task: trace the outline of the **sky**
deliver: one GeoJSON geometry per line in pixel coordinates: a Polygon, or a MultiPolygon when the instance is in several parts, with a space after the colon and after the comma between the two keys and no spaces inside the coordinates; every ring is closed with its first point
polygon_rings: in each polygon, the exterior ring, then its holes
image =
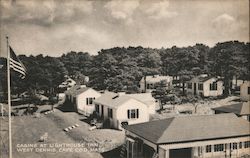
{"type": "Polygon", "coordinates": [[[119,47],[138,46],[156,48],[169,48],[175,45],[181,47],[202,43],[213,47],[216,43],[231,40],[238,40],[244,42],[249,42],[249,0],[0,0],[1,19],[0,28],[1,39],[0,52],[0,56],[5,56],[6,52],[6,35],[9,35],[9,42],[11,46],[17,54],[34,55],[42,54],[52,56],[59,56],[70,51],[85,52],[95,55],[102,49],[106,49],[114,47],[119,47]]]}

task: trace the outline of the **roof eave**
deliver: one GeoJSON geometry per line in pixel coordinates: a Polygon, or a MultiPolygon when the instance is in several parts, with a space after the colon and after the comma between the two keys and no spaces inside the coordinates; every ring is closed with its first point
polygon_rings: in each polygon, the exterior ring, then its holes
{"type": "Polygon", "coordinates": [[[213,138],[201,139],[197,139],[184,141],[180,141],[166,142],[161,142],[159,141],[155,143],[158,145],[170,144],[183,143],[193,142],[202,141],[217,140],[223,139],[236,138],[250,136],[250,134],[244,134],[246,135],[241,135],[231,136],[225,137],[213,138]]]}

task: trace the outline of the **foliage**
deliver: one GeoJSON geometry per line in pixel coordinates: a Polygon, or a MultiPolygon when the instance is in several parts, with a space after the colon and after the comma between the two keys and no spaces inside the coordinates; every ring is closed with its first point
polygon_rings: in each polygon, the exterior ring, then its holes
{"type": "MultiPolygon", "coordinates": [[[[102,49],[96,56],[91,56],[87,53],[79,52],[71,52],[64,54],[60,57],[52,57],[40,55],[34,56],[30,56],[20,55],[19,57],[26,67],[28,72],[26,78],[23,80],[19,80],[17,76],[12,75],[12,92],[18,94],[28,90],[30,88],[35,90],[38,92],[43,92],[48,95],[54,94],[59,84],[64,80],[64,76],[68,75],[74,79],[80,84],[86,84],[84,80],[85,76],[89,77],[88,85],[98,90],[125,91],[131,93],[138,92],[140,78],[149,75],[160,74],[165,75],[178,76],[182,85],[184,95],[185,93],[185,82],[191,79],[193,76],[205,73],[209,75],[221,76],[223,78],[226,89],[225,90],[225,95],[229,94],[230,88],[230,81],[235,75],[238,79],[249,80],[249,43],[245,43],[236,41],[227,41],[229,42],[217,43],[214,47],[210,48],[203,44],[197,44],[193,46],[183,47],[162,48],[160,49],[144,48],[140,46],[136,47],[130,47],[126,48],[122,47],[116,47],[109,49],[102,49]]],[[[6,68],[1,68],[1,87],[4,91],[6,88],[6,68]]],[[[6,65],[4,61],[2,65],[6,65]]]]}

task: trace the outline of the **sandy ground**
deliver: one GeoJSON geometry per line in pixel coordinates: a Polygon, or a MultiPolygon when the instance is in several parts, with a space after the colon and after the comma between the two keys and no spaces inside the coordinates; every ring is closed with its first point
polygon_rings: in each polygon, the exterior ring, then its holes
{"type": "MultiPolygon", "coordinates": [[[[41,114],[41,117],[37,118],[33,116],[17,116],[13,117],[12,121],[13,153],[13,158],[51,158],[49,157],[58,158],[101,158],[102,156],[100,153],[111,150],[119,146],[123,143],[124,139],[124,131],[120,131],[108,129],[101,129],[90,131],[88,130],[90,126],[82,120],[84,117],[73,112],[62,112],[55,108],[55,112],[47,114],[48,115],[41,114]],[[62,146],[63,143],[68,144],[81,144],[81,148],[73,148],[74,151],[70,150],[72,148],[66,147],[56,148],[56,152],[51,149],[55,148],[53,147],[40,148],[40,145],[45,144],[50,145],[61,144],[62,146]],[[38,147],[31,149],[34,151],[22,152],[18,151],[19,147],[23,144],[36,144],[38,147]],[[68,132],[63,131],[64,127],[65,128],[73,125],[78,123],[79,127],[75,128],[68,132]],[[39,142],[40,137],[46,133],[48,133],[48,138],[46,142],[39,142]],[[61,151],[66,150],[68,151],[61,151]]],[[[4,118],[1,118],[1,127],[0,131],[1,139],[1,157],[6,158],[8,157],[8,117],[4,118]]],[[[40,109],[50,109],[50,106],[44,106],[40,109]]]]}
{"type": "Polygon", "coordinates": [[[231,96],[224,99],[212,100],[207,99],[201,100],[194,104],[190,103],[182,104],[170,105],[166,105],[164,106],[164,110],[160,113],[156,113],[156,114],[152,116],[152,120],[162,119],[172,117],[183,115],[192,115],[183,113],[186,112],[190,111],[192,114],[193,115],[209,115],[214,114],[214,111],[211,109],[213,108],[231,104],[240,102],[239,101],[239,97],[235,96],[231,96]],[[196,106],[196,111],[195,109],[196,106]]]}

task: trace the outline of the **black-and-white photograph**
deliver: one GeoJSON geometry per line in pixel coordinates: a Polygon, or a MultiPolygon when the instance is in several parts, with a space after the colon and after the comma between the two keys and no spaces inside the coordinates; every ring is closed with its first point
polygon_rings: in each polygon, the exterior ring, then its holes
{"type": "Polygon", "coordinates": [[[0,158],[7,158],[250,158],[250,83],[249,0],[0,0],[0,158]]]}

